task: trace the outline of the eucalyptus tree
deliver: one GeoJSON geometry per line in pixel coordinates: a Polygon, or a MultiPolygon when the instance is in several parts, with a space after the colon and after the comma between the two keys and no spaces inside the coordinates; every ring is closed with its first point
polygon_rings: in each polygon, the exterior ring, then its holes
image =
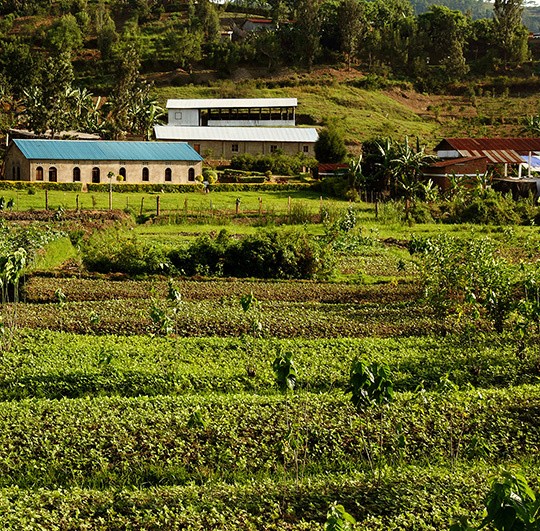
{"type": "Polygon", "coordinates": [[[350,70],[352,60],[357,56],[358,48],[364,36],[364,34],[368,29],[368,23],[365,12],[365,2],[362,0],[343,0],[338,7],[338,23],[340,38],[340,48],[347,61],[348,69],[350,70]]]}
{"type": "Polygon", "coordinates": [[[498,58],[502,61],[505,66],[520,66],[527,58],[527,53],[528,31],[525,27],[522,21],[523,7],[523,0],[494,0],[493,9],[494,23],[493,27],[494,35],[494,40],[498,54],[498,58]]]}
{"type": "Polygon", "coordinates": [[[294,16],[295,20],[293,29],[294,35],[294,53],[298,61],[310,71],[320,51],[321,12],[320,12],[322,0],[297,0],[295,4],[294,16]]]}
{"type": "Polygon", "coordinates": [[[366,18],[370,21],[369,30],[366,34],[362,53],[370,64],[374,62],[390,65],[394,71],[407,71],[414,38],[416,31],[416,22],[411,5],[408,0],[373,0],[365,4],[366,18]]]}

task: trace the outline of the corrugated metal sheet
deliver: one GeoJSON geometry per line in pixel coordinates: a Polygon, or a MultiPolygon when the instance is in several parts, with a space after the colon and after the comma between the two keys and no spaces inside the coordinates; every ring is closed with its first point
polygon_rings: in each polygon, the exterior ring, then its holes
{"type": "Polygon", "coordinates": [[[435,151],[439,151],[447,149],[454,149],[460,151],[472,152],[495,151],[509,151],[524,155],[531,151],[540,151],[540,138],[445,138],[435,147],[435,151]]]}
{"type": "Polygon", "coordinates": [[[266,98],[244,99],[223,99],[216,98],[212,99],[168,99],[166,109],[198,109],[221,108],[265,108],[296,107],[298,104],[296,98],[266,98]]]}
{"type": "Polygon", "coordinates": [[[190,146],[186,143],[172,142],[140,142],[118,141],[84,141],[70,140],[16,139],[14,141],[26,158],[32,160],[94,160],[98,161],[117,160],[144,161],[202,161],[202,157],[190,146]]]}
{"type": "Polygon", "coordinates": [[[483,159],[488,158],[483,156],[471,156],[469,157],[463,157],[438,161],[429,165],[428,168],[442,168],[457,165],[462,165],[474,161],[479,161],[483,159]]]}
{"type": "Polygon", "coordinates": [[[491,163],[502,163],[517,164],[521,163],[521,159],[518,153],[514,151],[510,150],[464,150],[460,149],[459,152],[463,157],[487,157],[491,163]]]}
{"type": "Polygon", "coordinates": [[[203,141],[251,142],[288,142],[311,143],[316,142],[318,138],[318,134],[315,128],[289,127],[212,127],[168,126],[155,126],[155,135],[158,140],[203,141]]]}

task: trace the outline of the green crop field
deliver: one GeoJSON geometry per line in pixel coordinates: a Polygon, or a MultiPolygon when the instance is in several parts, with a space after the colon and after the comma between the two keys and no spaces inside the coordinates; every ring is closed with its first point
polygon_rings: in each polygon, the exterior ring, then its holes
{"type": "MultiPolygon", "coordinates": [[[[377,218],[374,205],[322,200],[318,194],[302,191],[194,194],[160,194],[164,210],[187,199],[192,209],[232,210],[237,196],[250,215],[203,218],[148,217],[138,226],[127,214],[120,220],[72,216],[69,206],[77,192],[49,192],[49,203],[66,208],[49,221],[38,221],[41,196],[19,193],[12,219],[1,224],[3,290],[0,371],[0,515],[3,529],[174,530],[323,530],[332,504],[341,504],[356,521],[351,530],[444,530],[461,515],[478,525],[491,482],[508,470],[525,475],[534,491],[539,489],[540,325],[539,286],[540,241],[537,227],[405,222],[395,215],[397,206],[380,206],[377,218]],[[250,241],[258,252],[237,261],[271,261],[283,268],[294,257],[286,239],[319,245],[326,254],[312,256],[314,247],[305,246],[302,260],[328,260],[327,267],[311,276],[225,277],[209,260],[216,252],[240,252],[242,242],[250,241]],[[191,277],[174,268],[174,258],[190,250],[202,266],[191,277]],[[355,375],[368,368],[380,387],[355,396],[355,375]],[[293,228],[289,222],[289,197],[310,215],[293,228]],[[263,224],[258,211],[258,198],[283,217],[263,224]],[[14,280],[21,248],[28,259],[14,280]]],[[[113,194],[116,202],[151,203],[152,194],[113,194]]],[[[107,209],[108,194],[95,193],[97,207],[107,209]]]]}

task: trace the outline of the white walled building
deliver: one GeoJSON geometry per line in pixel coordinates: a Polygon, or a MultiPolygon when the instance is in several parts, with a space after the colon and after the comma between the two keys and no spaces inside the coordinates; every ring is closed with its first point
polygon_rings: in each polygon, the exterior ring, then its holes
{"type": "Polygon", "coordinates": [[[167,101],[168,121],[169,126],[237,127],[242,126],[258,127],[295,126],[295,112],[297,105],[297,98],[261,98],[257,99],[172,99],[167,101]]]}

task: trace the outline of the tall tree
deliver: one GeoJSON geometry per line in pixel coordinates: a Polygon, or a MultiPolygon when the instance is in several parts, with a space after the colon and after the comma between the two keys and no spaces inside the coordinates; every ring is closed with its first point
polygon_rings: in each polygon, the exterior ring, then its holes
{"type": "Polygon", "coordinates": [[[106,109],[108,112],[108,124],[110,128],[110,135],[115,139],[123,136],[131,130],[131,124],[132,116],[129,112],[133,106],[133,97],[141,83],[139,72],[140,64],[140,57],[135,47],[129,44],[120,55],[117,66],[117,81],[108,99],[106,109]]]}
{"type": "Polygon", "coordinates": [[[494,40],[497,44],[498,56],[505,66],[520,66],[527,58],[527,46],[528,32],[522,22],[523,4],[523,0],[495,0],[493,8],[494,20],[494,40]]]}
{"type": "Polygon", "coordinates": [[[357,53],[359,44],[363,38],[363,34],[367,25],[364,8],[365,4],[362,0],[343,0],[338,8],[338,25],[340,33],[340,44],[341,50],[345,55],[349,71],[353,59],[357,53]]]}
{"type": "Polygon", "coordinates": [[[320,12],[321,0],[297,0],[296,4],[294,32],[295,36],[295,48],[294,52],[299,63],[303,63],[310,71],[320,50],[320,35],[321,23],[320,12]]]}
{"type": "Polygon", "coordinates": [[[178,63],[180,67],[185,69],[191,73],[194,62],[199,61],[202,57],[202,47],[203,35],[202,31],[195,29],[190,31],[187,27],[178,29],[172,26],[165,34],[164,41],[165,46],[170,50],[171,58],[178,63]]]}
{"type": "Polygon", "coordinates": [[[339,163],[343,161],[347,154],[347,149],[341,132],[334,124],[330,124],[329,126],[321,131],[314,147],[316,159],[320,162],[325,163],[339,163]]]}
{"type": "Polygon", "coordinates": [[[458,11],[442,6],[433,5],[430,10],[418,17],[418,28],[419,36],[427,62],[431,65],[439,66],[441,70],[441,78],[445,80],[459,80],[470,70],[465,60],[464,52],[470,32],[471,24],[470,18],[458,11]]]}
{"type": "Polygon", "coordinates": [[[119,36],[117,32],[115,22],[107,11],[100,19],[99,27],[98,25],[96,25],[97,43],[98,49],[100,50],[102,59],[108,60],[112,58],[115,45],[119,42],[119,36]]]}
{"type": "Polygon", "coordinates": [[[24,91],[24,98],[25,116],[28,128],[37,133],[43,133],[50,131],[51,139],[59,132],[65,129],[70,123],[69,97],[74,74],[69,55],[65,53],[58,56],[53,56],[47,59],[40,71],[38,82],[24,91]]]}
{"type": "Polygon", "coordinates": [[[208,0],[201,0],[195,4],[195,22],[196,28],[202,30],[206,42],[211,43],[219,41],[221,28],[220,25],[219,14],[214,4],[208,0]]]}
{"type": "Polygon", "coordinates": [[[366,18],[371,21],[370,30],[366,35],[366,39],[364,47],[364,52],[370,64],[374,61],[391,66],[395,72],[408,72],[412,44],[416,33],[416,22],[411,5],[408,0],[374,0],[366,3],[366,18]]]}
{"type": "Polygon", "coordinates": [[[37,82],[39,73],[41,70],[42,59],[40,55],[32,51],[29,45],[17,38],[12,41],[2,43],[2,51],[0,54],[0,72],[5,76],[6,80],[10,86],[15,98],[19,98],[23,96],[23,91],[37,82]]]}

